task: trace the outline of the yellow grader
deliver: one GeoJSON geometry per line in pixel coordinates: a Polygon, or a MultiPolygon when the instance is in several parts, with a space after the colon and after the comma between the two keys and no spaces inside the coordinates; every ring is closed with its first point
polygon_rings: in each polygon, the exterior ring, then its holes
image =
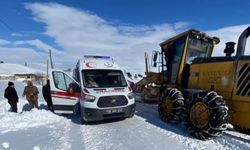
{"type": "MultiPolygon", "coordinates": [[[[139,87],[145,87],[141,91],[150,90],[158,99],[158,110],[160,118],[165,122],[174,123],[185,122],[189,133],[196,138],[205,140],[220,136],[227,128],[227,124],[230,122],[236,130],[246,131],[250,129],[250,56],[245,56],[246,41],[250,33],[250,26],[243,31],[238,40],[236,55],[232,56],[234,52],[234,42],[227,42],[226,47],[224,51],[227,56],[212,57],[213,47],[221,41],[216,37],[210,37],[204,33],[194,29],[189,30],[165,41],[160,44],[161,52],[154,52],[152,59],[153,66],[159,68],[159,74],[146,71],[146,82],[139,84],[139,87]],[[157,85],[152,88],[149,84],[154,82],[157,85]],[[153,88],[156,92],[152,92],[153,88]]],[[[150,95],[146,98],[150,101],[150,95]]]]}

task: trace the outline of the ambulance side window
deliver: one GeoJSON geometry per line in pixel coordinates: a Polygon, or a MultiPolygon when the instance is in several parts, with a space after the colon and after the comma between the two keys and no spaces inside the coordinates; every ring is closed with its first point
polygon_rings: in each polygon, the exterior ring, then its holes
{"type": "Polygon", "coordinates": [[[79,92],[80,88],[78,84],[72,79],[69,76],[62,72],[54,71],[53,74],[54,83],[56,88],[61,90],[66,91],[70,93],[80,92],[80,90],[79,92]]]}
{"type": "Polygon", "coordinates": [[[74,83],[74,82],[71,78],[66,75],[65,74],[65,79],[67,88],[68,90],[69,85],[74,83]]]}
{"type": "Polygon", "coordinates": [[[65,81],[64,74],[65,73],[61,72],[54,71],[53,74],[53,76],[55,87],[61,90],[67,91],[65,90],[67,90],[67,86],[65,81]]]}

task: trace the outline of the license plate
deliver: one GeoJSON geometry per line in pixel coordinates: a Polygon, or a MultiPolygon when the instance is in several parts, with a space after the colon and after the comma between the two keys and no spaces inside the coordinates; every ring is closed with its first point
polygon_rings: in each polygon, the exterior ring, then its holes
{"type": "Polygon", "coordinates": [[[109,109],[105,111],[108,113],[119,113],[123,111],[122,108],[117,108],[119,109],[109,109]]]}

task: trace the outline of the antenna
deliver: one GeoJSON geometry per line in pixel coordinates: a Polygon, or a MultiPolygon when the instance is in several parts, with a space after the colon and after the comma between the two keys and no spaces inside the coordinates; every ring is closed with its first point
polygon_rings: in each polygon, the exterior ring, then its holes
{"type": "Polygon", "coordinates": [[[50,63],[51,66],[51,69],[54,69],[54,67],[52,59],[51,49],[49,49],[49,55],[51,65],[50,63]]]}

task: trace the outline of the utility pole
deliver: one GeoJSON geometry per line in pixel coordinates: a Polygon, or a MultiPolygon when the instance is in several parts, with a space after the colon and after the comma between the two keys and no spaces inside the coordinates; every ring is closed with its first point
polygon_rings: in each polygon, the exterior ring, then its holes
{"type": "Polygon", "coordinates": [[[51,69],[54,69],[54,67],[52,59],[51,49],[49,49],[49,55],[50,61],[51,69]]]}
{"type": "Polygon", "coordinates": [[[49,60],[47,58],[47,77],[46,75],[48,81],[49,77],[49,60]]]}

